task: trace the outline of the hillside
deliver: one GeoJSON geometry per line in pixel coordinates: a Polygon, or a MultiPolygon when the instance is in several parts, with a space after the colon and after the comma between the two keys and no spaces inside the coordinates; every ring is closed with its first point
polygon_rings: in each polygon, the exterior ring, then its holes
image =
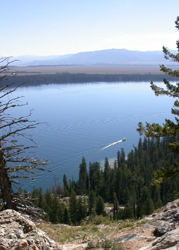
{"type": "Polygon", "coordinates": [[[138,249],[143,250],[178,249],[179,243],[179,229],[178,224],[179,210],[178,203],[179,205],[179,200],[174,201],[169,203],[164,207],[157,211],[153,214],[141,220],[134,221],[130,220],[113,222],[108,221],[101,217],[97,217],[92,221],[90,223],[79,226],[72,226],[61,224],[53,224],[38,220],[35,223],[31,221],[29,216],[21,214],[12,210],[7,210],[0,212],[1,223],[0,228],[0,250],[21,249],[36,249],[59,250],[63,250],[104,249],[123,250],[127,249],[134,250],[138,249]]]}
{"type": "MultiPolygon", "coordinates": [[[[146,65],[150,64],[155,65],[161,64],[166,62],[163,55],[163,51],[148,51],[144,52],[140,51],[134,51],[123,49],[108,49],[108,50],[81,52],[76,54],[72,54],[59,56],[58,55],[52,56],[46,56],[42,57],[38,56],[24,56],[16,57],[14,64],[16,66],[37,66],[41,65],[42,66],[49,65],[53,66],[58,65],[110,65],[139,64],[146,65]]],[[[171,64],[170,62],[167,63],[171,64]]]]}
{"type": "Polygon", "coordinates": [[[113,222],[108,222],[103,220],[99,217],[95,219],[91,224],[75,227],[67,226],[59,224],[48,227],[44,224],[39,224],[39,227],[47,233],[51,237],[55,240],[59,242],[60,248],[64,250],[69,249],[73,250],[76,249],[80,250],[85,249],[104,249],[123,250],[127,249],[134,250],[143,250],[178,249],[177,246],[179,246],[179,229],[178,225],[179,209],[178,205],[179,203],[179,199],[174,201],[167,204],[163,207],[151,215],[142,219],[134,221],[130,220],[113,222]]]}

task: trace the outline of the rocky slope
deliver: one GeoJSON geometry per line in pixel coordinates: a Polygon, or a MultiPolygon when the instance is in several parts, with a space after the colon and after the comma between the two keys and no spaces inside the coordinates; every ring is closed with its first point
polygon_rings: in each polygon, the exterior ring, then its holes
{"type": "Polygon", "coordinates": [[[36,250],[40,249],[47,250],[55,250],[60,249],[56,243],[47,236],[44,232],[37,228],[33,222],[26,217],[21,215],[21,214],[13,210],[7,210],[0,212],[0,250],[23,250],[36,250]]]}
{"type": "MultiPolygon", "coordinates": [[[[51,238],[56,239],[55,236],[63,232],[72,230],[76,236],[72,237],[67,237],[67,239],[58,243],[48,237],[46,233],[36,227],[35,223],[31,221],[28,217],[12,210],[7,210],[0,212],[0,250],[29,250],[35,250],[39,249],[48,250],[57,249],[65,250],[84,249],[93,242],[95,244],[91,244],[91,248],[97,246],[97,242],[104,242],[108,239],[111,245],[111,241],[119,247],[113,249],[121,249],[119,243],[123,249],[138,250],[136,249],[144,250],[179,249],[179,200],[174,200],[176,201],[167,204],[166,206],[156,213],[146,218],[148,223],[141,223],[141,221],[133,222],[132,226],[128,224],[121,226],[120,222],[113,224],[101,224],[96,226],[94,234],[91,234],[88,228],[86,232],[83,227],[73,227],[66,225],[53,225],[54,231],[49,234],[51,238]]],[[[44,223],[40,223],[39,226],[49,233],[50,224],[44,223]]],[[[100,248],[98,243],[98,248],[94,249],[106,249],[100,243],[100,248]]]]}
{"type": "Polygon", "coordinates": [[[176,200],[170,203],[169,203],[164,207],[160,213],[154,214],[148,218],[151,220],[144,226],[146,227],[147,226],[152,228],[153,236],[154,234],[155,238],[150,244],[145,247],[140,248],[140,250],[149,250],[170,249],[179,249],[179,209],[178,204],[179,206],[179,200],[176,200]]]}

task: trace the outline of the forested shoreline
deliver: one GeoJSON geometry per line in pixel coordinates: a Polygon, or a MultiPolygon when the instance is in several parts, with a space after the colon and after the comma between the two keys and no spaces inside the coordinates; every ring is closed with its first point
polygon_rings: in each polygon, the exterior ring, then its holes
{"type": "Polygon", "coordinates": [[[166,180],[159,185],[154,185],[154,172],[163,168],[172,168],[173,164],[179,161],[179,157],[168,149],[168,144],[175,141],[179,138],[172,138],[166,137],[162,139],[139,139],[138,146],[133,148],[130,153],[126,156],[123,149],[117,152],[117,159],[114,163],[114,166],[110,166],[107,158],[105,158],[104,167],[101,168],[99,162],[90,163],[88,168],[84,156],[79,167],[79,178],[77,181],[73,180],[67,180],[66,175],[63,176],[63,186],[59,183],[55,185],[44,194],[42,189],[34,189],[30,196],[35,205],[43,209],[47,214],[47,220],[56,223],[64,223],[77,225],[88,216],[91,218],[97,215],[109,216],[113,220],[132,218],[135,219],[140,218],[144,215],[149,215],[156,209],[167,203],[179,197],[179,177],[166,180]],[[107,214],[104,208],[104,203],[111,204],[110,208],[111,212],[107,214]]]}
{"type": "Polygon", "coordinates": [[[134,81],[132,82],[155,81],[163,81],[164,77],[169,81],[175,81],[175,77],[169,76],[165,77],[164,75],[160,74],[107,74],[95,74],[77,73],[73,74],[69,73],[65,72],[67,73],[47,74],[26,75],[8,76],[8,81],[7,79],[6,83],[12,83],[12,81],[15,85],[30,86],[36,86],[46,84],[51,84],[53,83],[58,84],[73,83],[77,83],[108,82],[127,82],[134,81]]]}

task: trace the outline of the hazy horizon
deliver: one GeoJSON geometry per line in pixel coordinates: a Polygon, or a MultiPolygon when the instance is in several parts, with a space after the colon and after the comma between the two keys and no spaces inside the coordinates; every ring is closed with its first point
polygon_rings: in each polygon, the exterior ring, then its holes
{"type": "MultiPolygon", "coordinates": [[[[76,53],[60,54],[43,55],[31,54],[33,55],[26,54],[14,56],[15,57],[49,57],[64,56],[73,55],[81,53],[94,52],[108,50],[116,50],[119,48],[107,48],[109,49],[94,50],[84,51],[80,51],[76,53]]],[[[144,51],[135,49],[137,50],[131,50],[124,48],[120,48],[122,49],[118,49],[121,50],[135,51],[138,52],[160,52],[162,51],[162,47],[160,50],[148,50],[144,51]]],[[[171,50],[169,51],[178,51],[175,49],[171,50]]]]}
{"type": "Polygon", "coordinates": [[[0,56],[11,56],[15,57],[24,55],[43,56],[63,55],[74,54],[82,52],[105,50],[110,48],[144,51],[158,51],[162,50],[162,46],[166,46],[171,50],[175,50],[178,37],[178,33],[174,23],[178,14],[179,0],[166,1],[158,0],[159,1],[128,0],[124,1],[120,0],[93,1],[71,0],[36,0],[26,1],[22,0],[10,1],[4,1],[0,0],[1,8],[1,14],[0,19],[2,24],[1,29],[1,47],[0,56]]]}

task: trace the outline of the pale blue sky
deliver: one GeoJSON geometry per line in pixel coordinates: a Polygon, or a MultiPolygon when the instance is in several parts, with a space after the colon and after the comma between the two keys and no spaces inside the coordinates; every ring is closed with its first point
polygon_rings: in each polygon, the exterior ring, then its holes
{"type": "Polygon", "coordinates": [[[84,0],[0,0],[0,33],[1,37],[0,42],[1,47],[0,56],[38,55],[61,55],[86,51],[91,51],[115,48],[146,51],[149,50],[161,50],[163,45],[167,46],[170,49],[176,49],[176,40],[179,39],[179,33],[175,27],[174,21],[179,14],[179,0],[84,0]]]}

